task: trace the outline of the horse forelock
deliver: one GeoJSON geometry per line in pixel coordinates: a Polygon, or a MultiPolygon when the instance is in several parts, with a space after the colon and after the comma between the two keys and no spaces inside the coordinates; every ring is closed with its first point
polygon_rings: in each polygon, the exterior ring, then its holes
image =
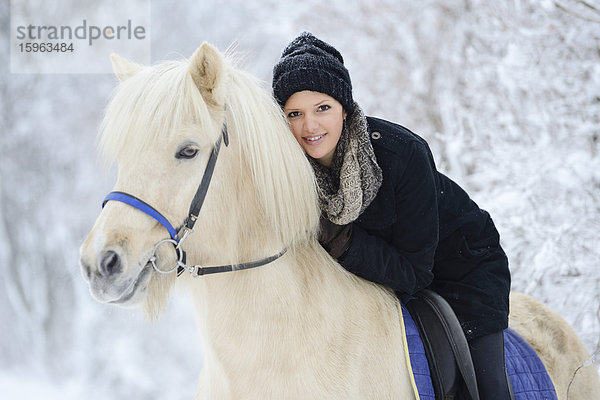
{"type": "Polygon", "coordinates": [[[105,115],[100,127],[100,151],[105,161],[110,163],[117,159],[125,160],[134,157],[152,146],[159,146],[173,134],[186,127],[211,121],[206,106],[188,74],[187,63],[184,59],[180,61],[167,61],[145,69],[119,84],[114,93],[113,97],[106,110],[105,115]]]}

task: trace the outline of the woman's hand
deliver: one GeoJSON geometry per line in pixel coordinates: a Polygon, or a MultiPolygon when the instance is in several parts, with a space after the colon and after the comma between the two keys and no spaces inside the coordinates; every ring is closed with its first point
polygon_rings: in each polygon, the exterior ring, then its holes
{"type": "Polygon", "coordinates": [[[320,221],[319,241],[323,248],[336,260],[340,258],[346,251],[349,248],[352,236],[352,223],[345,225],[337,225],[331,222],[327,217],[322,215],[320,221]]]}

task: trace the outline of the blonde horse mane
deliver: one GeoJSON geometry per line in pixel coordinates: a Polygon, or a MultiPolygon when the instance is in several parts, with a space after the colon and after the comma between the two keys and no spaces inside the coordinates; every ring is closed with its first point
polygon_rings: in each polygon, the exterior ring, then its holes
{"type": "Polygon", "coordinates": [[[215,174],[227,174],[230,180],[238,180],[230,194],[240,190],[241,186],[254,191],[259,210],[250,210],[242,204],[234,204],[225,212],[237,214],[242,221],[248,212],[258,212],[265,227],[276,240],[276,247],[292,247],[314,237],[318,225],[319,211],[314,174],[301,148],[293,137],[282,111],[262,83],[252,76],[234,66],[234,56],[224,56],[209,47],[220,78],[219,87],[211,89],[210,98],[198,88],[190,70],[195,63],[196,54],[189,60],[167,61],[148,68],[131,63],[129,73],[119,75],[121,81],[106,111],[101,127],[100,151],[107,163],[128,160],[143,152],[150,146],[155,146],[167,137],[183,130],[197,130],[210,137],[210,143],[215,143],[225,122],[231,143],[229,147],[221,146],[221,158],[235,156],[231,166],[218,164],[215,174]]]}
{"type": "Polygon", "coordinates": [[[230,87],[226,99],[226,114],[225,121],[240,145],[240,157],[248,166],[252,176],[252,183],[258,192],[264,215],[284,245],[302,242],[309,236],[313,236],[318,226],[320,211],[317,199],[317,188],[313,171],[303,151],[292,135],[282,111],[269,94],[263,89],[255,78],[242,71],[232,69],[230,87]]]}

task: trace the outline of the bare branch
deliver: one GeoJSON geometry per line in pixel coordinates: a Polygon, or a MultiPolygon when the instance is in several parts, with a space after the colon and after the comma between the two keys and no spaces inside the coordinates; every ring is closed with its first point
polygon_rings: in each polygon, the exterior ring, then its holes
{"type": "MultiPolygon", "coordinates": [[[[552,2],[556,7],[569,14],[575,17],[583,20],[600,24],[600,20],[584,16],[572,10],[561,4],[557,1],[552,2]]],[[[581,1],[584,5],[592,7],[592,9],[596,9],[588,4],[587,3],[586,5],[584,1],[581,1]]]]}
{"type": "Polygon", "coordinates": [[[593,10],[598,13],[600,13],[600,9],[599,9],[593,5],[584,0],[581,0],[580,3],[589,8],[593,10]]]}

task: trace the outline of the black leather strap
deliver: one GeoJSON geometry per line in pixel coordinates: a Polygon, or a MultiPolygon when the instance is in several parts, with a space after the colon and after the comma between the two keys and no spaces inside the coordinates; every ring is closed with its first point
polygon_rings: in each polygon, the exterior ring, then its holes
{"type": "Polygon", "coordinates": [[[214,170],[220,149],[221,141],[224,140],[226,147],[229,143],[227,129],[226,125],[224,123],[222,130],[222,134],[216,142],[207,164],[203,177],[194,197],[190,205],[188,216],[184,224],[187,229],[192,230],[201,209],[207,193],[214,170]]]}
{"type": "Polygon", "coordinates": [[[239,264],[225,265],[222,266],[204,267],[197,266],[195,271],[193,274],[196,276],[200,276],[217,273],[235,271],[249,269],[265,265],[279,258],[286,253],[287,249],[283,249],[283,250],[276,254],[272,256],[256,261],[239,264]]]}

